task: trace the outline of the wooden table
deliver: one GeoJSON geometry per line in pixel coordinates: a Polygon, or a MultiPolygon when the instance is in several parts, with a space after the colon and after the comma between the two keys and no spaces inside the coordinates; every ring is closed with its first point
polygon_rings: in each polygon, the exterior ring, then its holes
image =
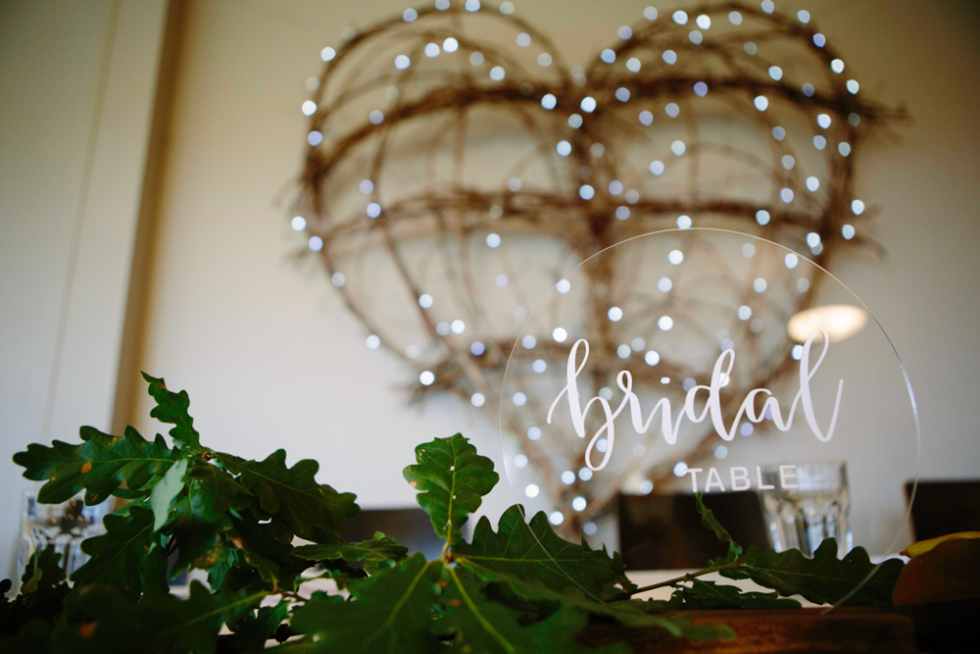
{"type": "Polygon", "coordinates": [[[614,624],[591,625],[581,638],[584,643],[596,646],[627,642],[636,654],[671,652],[677,654],[697,653],[708,654],[766,654],[775,653],[840,654],[849,653],[913,654],[917,651],[912,620],[900,614],[865,608],[841,608],[828,611],[822,608],[808,608],[796,610],[735,610],[699,611],[688,613],[693,625],[727,624],[737,633],[735,640],[695,641],[676,639],[665,634],[661,629],[628,627],[614,624]]]}

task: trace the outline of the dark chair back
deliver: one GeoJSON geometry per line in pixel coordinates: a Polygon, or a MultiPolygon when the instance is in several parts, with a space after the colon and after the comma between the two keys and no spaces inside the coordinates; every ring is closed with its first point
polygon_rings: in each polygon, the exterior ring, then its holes
{"type": "Polygon", "coordinates": [[[406,509],[363,509],[358,517],[346,522],[346,531],[340,535],[348,542],[369,540],[379,531],[395,539],[397,543],[408,548],[410,553],[422,552],[429,561],[440,557],[444,542],[435,535],[428,516],[421,508],[408,508],[406,509]]]}
{"type": "MultiPolygon", "coordinates": [[[[911,509],[912,526],[916,540],[925,540],[952,533],[967,531],[980,531],[980,480],[958,480],[944,481],[920,480],[911,509]]],[[[911,482],[905,486],[906,498],[910,497],[912,486],[911,482]]]]}
{"type": "MultiPolygon", "coordinates": [[[[635,570],[656,569],[692,569],[705,567],[709,559],[727,555],[727,548],[717,540],[714,533],[702,527],[694,495],[679,494],[675,495],[621,495],[619,503],[619,520],[620,550],[627,568],[635,570]]],[[[758,494],[752,491],[704,495],[704,502],[735,540],[745,547],[753,544],[769,548],[768,532],[763,520],[758,494]]]]}

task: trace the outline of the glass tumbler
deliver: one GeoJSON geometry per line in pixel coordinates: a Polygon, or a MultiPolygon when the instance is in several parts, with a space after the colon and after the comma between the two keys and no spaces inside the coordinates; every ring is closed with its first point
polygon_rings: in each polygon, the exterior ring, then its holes
{"type": "Polygon", "coordinates": [[[835,538],[838,545],[838,556],[843,557],[854,545],[848,517],[850,502],[845,461],[789,465],[770,465],[762,468],[763,485],[760,492],[764,518],[768,526],[773,548],[779,552],[795,548],[810,558],[825,539],[835,538]]]}
{"type": "Polygon", "coordinates": [[[17,582],[21,578],[31,556],[38,550],[53,550],[61,555],[60,564],[69,576],[89,558],[81,549],[82,540],[104,533],[103,517],[110,512],[112,501],[107,501],[94,507],[84,505],[81,493],[64,502],[57,504],[42,504],[38,502],[36,492],[28,491],[23,494],[21,535],[17,560],[17,582]]]}

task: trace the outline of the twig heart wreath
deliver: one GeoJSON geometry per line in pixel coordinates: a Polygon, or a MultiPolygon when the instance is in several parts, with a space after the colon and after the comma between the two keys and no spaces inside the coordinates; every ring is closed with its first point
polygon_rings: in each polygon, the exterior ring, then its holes
{"type": "MultiPolygon", "coordinates": [[[[340,48],[323,48],[324,69],[303,109],[311,124],[293,226],[308,237],[307,255],[317,256],[348,306],[367,331],[367,347],[388,349],[416,371],[411,390],[415,400],[437,393],[452,393],[482,410],[520,443],[523,461],[536,465],[551,504],[565,514],[563,529],[574,532],[607,509],[623,479],[598,474],[589,482],[561,483],[558,471],[581,468],[585,444],[571,437],[562,448],[546,446],[514,416],[512,397],[502,398],[501,380],[512,349],[516,374],[561,373],[571,345],[542,336],[513,342],[536,300],[569,269],[615,243],[660,229],[715,226],[760,236],[805,253],[826,269],[840,257],[878,248],[869,235],[871,211],[854,194],[854,162],[867,136],[905,113],[861,98],[858,81],[804,11],[793,17],[776,13],[768,0],[759,8],[738,3],[710,4],[670,13],[646,8],[640,23],[619,28],[615,42],[585,66],[570,66],[545,34],[516,15],[513,6],[439,0],[430,8],[413,10],[357,33],[349,27],[340,48]],[[588,509],[572,512],[571,499],[585,495],[588,509]]],[[[602,320],[618,302],[616,280],[631,269],[609,257],[589,269],[584,321],[594,326],[593,356],[614,356],[617,345],[602,320]]],[[[786,336],[755,359],[756,384],[777,381],[790,367],[792,342],[786,336]]],[[[786,317],[810,306],[821,280],[813,278],[783,310],[786,317]]],[[[669,479],[673,461],[652,461],[643,472],[655,484],[669,479]]],[[[638,385],[656,383],[640,360],[631,368],[638,385]]],[[[666,356],[659,366],[681,380],[688,374],[666,356]]],[[[684,455],[691,462],[708,452],[707,437],[684,455]]]]}

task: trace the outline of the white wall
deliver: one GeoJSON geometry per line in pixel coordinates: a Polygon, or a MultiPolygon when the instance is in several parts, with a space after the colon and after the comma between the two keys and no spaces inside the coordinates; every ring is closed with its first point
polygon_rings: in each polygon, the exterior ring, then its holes
{"type": "Polygon", "coordinates": [[[112,416],[128,286],[159,55],[167,3],[163,0],[67,2],[34,0],[0,3],[0,462],[0,576],[7,576],[14,560],[19,530],[20,493],[34,485],[22,479],[10,457],[28,443],[53,439],[76,441],[78,426],[88,424],[108,430],[112,416]]]}
{"type": "MultiPolygon", "coordinates": [[[[406,371],[389,355],[363,347],[365,334],[347,313],[320,270],[290,261],[297,240],[277,202],[300,167],[307,122],[297,109],[306,96],[303,80],[320,72],[319,49],[338,43],[345,25],[364,26],[405,9],[406,2],[343,3],[203,0],[191,4],[172,121],[173,137],[154,248],[142,368],[191,393],[193,413],[207,444],[258,457],[285,446],[292,462],[307,456],[321,461],[321,480],[357,493],[364,507],[410,505],[413,493],[399,474],[419,441],[463,430],[483,451],[500,456],[495,427],[449,399],[409,409],[399,385],[409,380],[406,371]]],[[[778,2],[780,10],[806,8],[862,78],[862,93],[892,104],[905,103],[913,120],[899,127],[897,142],[881,141],[866,150],[859,173],[859,196],[881,209],[876,234],[888,253],[887,259],[846,264],[837,272],[875,311],[903,355],[919,400],[925,441],[921,470],[924,477],[976,477],[980,463],[980,405],[975,394],[980,381],[978,262],[980,179],[975,159],[980,148],[980,128],[973,115],[978,104],[978,9],[970,2],[865,1],[778,2]]],[[[525,1],[518,4],[518,13],[547,29],[572,63],[581,63],[613,39],[617,26],[637,20],[646,2],[525,1]]],[[[145,400],[132,416],[142,431],[152,432],[145,400]]],[[[503,489],[493,495],[491,514],[512,500],[503,489]]],[[[883,473],[880,483],[897,487],[906,480],[883,473]]]]}

